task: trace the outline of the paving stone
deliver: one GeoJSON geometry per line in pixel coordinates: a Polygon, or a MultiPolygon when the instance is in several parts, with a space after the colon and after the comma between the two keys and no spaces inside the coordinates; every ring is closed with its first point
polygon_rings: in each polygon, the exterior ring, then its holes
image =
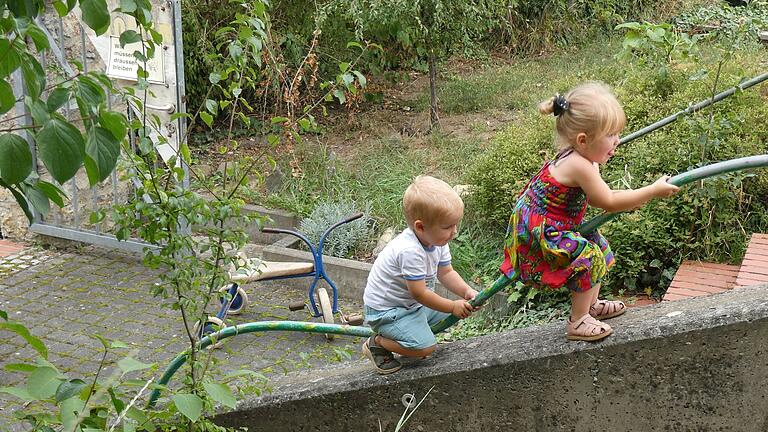
{"type": "MultiPolygon", "coordinates": [[[[154,297],[150,291],[159,284],[159,270],[147,268],[134,256],[88,247],[76,253],[29,248],[16,255],[0,260],[0,309],[7,311],[11,320],[20,321],[47,344],[50,361],[71,377],[89,378],[97,368],[103,352],[101,344],[89,335],[97,334],[126,343],[130,349],[108,354],[107,364],[113,368],[116,361],[135,349],[134,359],[147,363],[155,363],[161,374],[174,357],[189,346],[179,312],[170,309],[173,300],[154,297]]],[[[247,369],[275,377],[294,370],[338,362],[336,350],[354,350],[353,359],[357,359],[358,338],[339,337],[328,343],[322,335],[290,332],[264,332],[247,334],[225,340],[225,348],[211,351],[219,367],[214,376],[223,376],[230,372],[247,369]]],[[[307,291],[283,288],[275,290],[249,284],[245,288],[251,302],[243,315],[226,318],[232,324],[266,320],[291,320],[318,321],[305,310],[292,312],[287,309],[289,301],[305,298],[307,291]]],[[[23,382],[24,374],[3,370],[5,364],[35,360],[37,354],[22,338],[11,332],[0,331],[0,385],[14,385],[23,382]]],[[[13,423],[12,411],[20,406],[20,402],[9,395],[0,394],[0,430],[13,423]]],[[[360,311],[360,304],[341,304],[343,310],[360,311]]],[[[208,309],[214,315],[219,306],[217,301],[208,309]]],[[[181,376],[175,376],[170,386],[178,385],[181,376]]]]}

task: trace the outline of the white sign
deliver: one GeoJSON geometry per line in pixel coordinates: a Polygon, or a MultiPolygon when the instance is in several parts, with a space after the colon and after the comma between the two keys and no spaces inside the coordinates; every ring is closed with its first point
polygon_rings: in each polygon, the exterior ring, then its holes
{"type": "MultiPolygon", "coordinates": [[[[136,51],[143,51],[142,42],[127,44],[124,48],[120,46],[119,36],[110,36],[109,55],[107,66],[107,76],[114,78],[137,82],[138,60],[133,54],[136,51]]],[[[152,83],[165,84],[165,78],[163,56],[164,52],[161,46],[156,46],[155,54],[154,58],[148,59],[145,66],[148,73],[148,81],[152,83]]]]}

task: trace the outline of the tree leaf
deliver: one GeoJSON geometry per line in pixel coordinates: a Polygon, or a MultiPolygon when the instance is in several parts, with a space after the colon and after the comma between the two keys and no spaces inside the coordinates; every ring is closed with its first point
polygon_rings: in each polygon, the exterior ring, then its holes
{"type": "Polygon", "coordinates": [[[106,101],[106,93],[100,84],[92,78],[86,75],[81,75],[77,81],[77,88],[76,95],[81,98],[88,105],[95,107],[106,101]]]}
{"type": "Polygon", "coordinates": [[[125,137],[127,132],[128,124],[126,117],[121,113],[104,110],[100,112],[99,122],[101,126],[110,131],[119,144],[125,137]]]}
{"type": "Polygon", "coordinates": [[[221,404],[230,408],[235,408],[237,403],[236,399],[228,385],[205,381],[203,385],[209,396],[215,401],[221,403],[221,404]]]}
{"type": "Polygon", "coordinates": [[[72,379],[70,380],[61,382],[55,393],[55,398],[58,403],[75,396],[78,395],[87,384],[83,380],[79,379],[72,379]]]}
{"type": "Polygon", "coordinates": [[[104,128],[98,126],[88,130],[88,138],[86,142],[86,154],[84,159],[84,163],[91,187],[107,178],[111,173],[115,166],[120,152],[120,143],[110,131],[104,128]]]}
{"type": "Polygon", "coordinates": [[[28,143],[18,135],[11,133],[0,134],[0,176],[6,184],[16,184],[21,182],[26,179],[32,170],[32,157],[28,143]]]}
{"type": "Polygon", "coordinates": [[[357,78],[361,88],[362,88],[366,87],[367,81],[364,75],[358,71],[352,71],[352,72],[357,78]]]}
{"type": "Polygon", "coordinates": [[[210,128],[212,124],[213,118],[209,113],[202,111],[201,110],[200,115],[200,116],[203,122],[210,128]]]}
{"type": "Polygon", "coordinates": [[[130,347],[125,343],[121,341],[117,340],[114,340],[110,341],[110,348],[115,349],[122,349],[130,347]]]}
{"type": "Polygon", "coordinates": [[[25,387],[17,386],[19,387],[0,387],[0,393],[6,393],[14,396],[25,401],[31,401],[36,400],[29,393],[25,387]]]}
{"type": "Polygon", "coordinates": [[[28,373],[33,371],[38,367],[31,364],[23,363],[12,363],[4,366],[4,369],[8,371],[15,371],[28,373]]]}
{"type": "Polygon", "coordinates": [[[48,197],[52,201],[60,207],[64,207],[64,200],[67,196],[65,192],[57,186],[51,183],[41,180],[36,183],[35,187],[48,197]]]}
{"type": "Polygon", "coordinates": [[[45,366],[43,367],[39,367],[33,372],[30,375],[27,382],[27,390],[32,397],[39,400],[47,399],[54,395],[62,380],[59,373],[56,369],[45,366]]]}
{"type": "Polygon", "coordinates": [[[185,163],[190,164],[191,162],[191,153],[189,147],[187,143],[182,143],[179,148],[182,159],[185,163]]]}
{"type": "Polygon", "coordinates": [[[343,90],[339,88],[338,88],[333,91],[333,95],[338,99],[339,103],[343,105],[346,101],[346,96],[343,90]]]}
{"type": "Polygon", "coordinates": [[[194,422],[199,418],[202,412],[203,403],[201,398],[193,394],[178,393],[171,397],[178,410],[189,419],[194,422]]]}
{"type": "Polygon", "coordinates": [[[87,418],[90,416],[90,409],[85,408],[85,401],[79,397],[72,397],[59,403],[62,428],[63,431],[75,431],[80,421],[80,417],[87,418]]]}
{"type": "Polygon", "coordinates": [[[21,58],[18,50],[19,48],[17,44],[11,45],[10,41],[4,38],[0,38],[0,53],[3,53],[4,57],[0,63],[0,78],[6,78],[20,66],[21,66],[21,58]]]}
{"type": "Polygon", "coordinates": [[[27,343],[40,354],[43,358],[47,358],[48,352],[43,342],[39,339],[31,334],[27,328],[21,324],[10,321],[6,322],[0,323],[0,329],[8,330],[15,333],[24,338],[27,343]]]}
{"type": "Polygon", "coordinates": [[[108,29],[110,22],[110,17],[108,8],[105,0],[80,0],[80,6],[82,13],[82,20],[92,29],[93,29],[97,36],[103,34],[108,29]]]}
{"type": "Polygon", "coordinates": [[[33,41],[38,52],[48,49],[50,47],[48,39],[44,32],[36,25],[34,23],[29,26],[27,30],[27,34],[33,41]]]}
{"type": "Polygon", "coordinates": [[[118,361],[118,365],[124,374],[134,371],[146,369],[152,367],[152,364],[143,363],[134,359],[130,357],[126,357],[118,361]]]}
{"type": "Polygon", "coordinates": [[[0,83],[0,114],[3,114],[9,111],[13,107],[15,103],[15,99],[12,88],[10,84],[3,79],[0,83]]]}
{"type": "Polygon", "coordinates": [[[24,81],[24,87],[26,90],[28,95],[33,99],[38,99],[45,87],[46,77],[41,65],[33,55],[22,55],[23,60],[21,64],[22,73],[24,81]]]}
{"type": "Polygon", "coordinates": [[[13,194],[15,199],[16,199],[17,203],[24,212],[27,217],[29,222],[32,223],[34,220],[33,215],[30,210],[29,205],[25,196],[19,191],[15,188],[10,185],[6,184],[0,178],[0,186],[7,188],[13,194]]]}
{"type": "Polygon", "coordinates": [[[67,15],[69,11],[68,10],[66,4],[60,0],[55,0],[52,2],[53,6],[57,12],[59,17],[63,17],[67,15]]]}
{"type": "Polygon", "coordinates": [[[66,87],[57,87],[51,91],[48,97],[47,102],[47,107],[49,112],[54,112],[63,106],[69,101],[70,97],[70,89],[66,87]]]}
{"type": "Polygon", "coordinates": [[[133,12],[137,10],[137,6],[134,0],[120,0],[120,8],[123,13],[129,13],[133,12]]]}
{"type": "Polygon", "coordinates": [[[215,100],[207,99],[205,101],[205,106],[208,111],[212,114],[217,114],[218,108],[218,104],[215,100]]]}
{"type": "Polygon", "coordinates": [[[8,8],[14,16],[19,18],[24,17],[34,18],[41,12],[43,4],[41,0],[12,0],[8,2],[8,8]]]}
{"type": "Polygon", "coordinates": [[[43,124],[47,122],[50,117],[46,102],[45,104],[41,99],[32,99],[27,97],[25,101],[30,110],[34,124],[43,124]]]}
{"type": "Polygon", "coordinates": [[[58,118],[52,117],[37,134],[36,139],[38,146],[38,155],[54,179],[62,184],[73,177],[83,163],[85,144],[83,137],[79,130],[70,123],[58,118]]]}
{"type": "Polygon", "coordinates": [[[142,40],[141,37],[136,31],[132,30],[127,30],[120,34],[119,39],[120,44],[122,49],[129,44],[143,41],[142,40]]]}
{"type": "Polygon", "coordinates": [[[50,210],[50,204],[48,199],[46,195],[42,192],[36,188],[26,183],[21,183],[20,187],[24,193],[27,198],[28,202],[39,212],[44,216],[47,216],[50,210]]]}

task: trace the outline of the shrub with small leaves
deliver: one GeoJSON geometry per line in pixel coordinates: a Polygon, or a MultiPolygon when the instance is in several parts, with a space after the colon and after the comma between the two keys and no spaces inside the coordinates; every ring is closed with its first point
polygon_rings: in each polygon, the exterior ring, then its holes
{"type": "Polygon", "coordinates": [[[325,231],[334,224],[358,212],[363,212],[364,216],[349,223],[343,224],[332,231],[325,240],[323,248],[323,254],[332,256],[346,258],[359,255],[366,250],[369,245],[373,243],[374,222],[370,216],[371,210],[370,202],[365,204],[362,209],[353,201],[344,201],[342,202],[323,202],[318,205],[309,216],[300,222],[300,229],[310,240],[313,244],[317,244],[325,231]]]}

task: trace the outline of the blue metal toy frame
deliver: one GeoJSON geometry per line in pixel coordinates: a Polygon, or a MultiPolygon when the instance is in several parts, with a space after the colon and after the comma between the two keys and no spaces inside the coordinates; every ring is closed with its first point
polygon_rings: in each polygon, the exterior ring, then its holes
{"type": "MultiPolygon", "coordinates": [[[[325,280],[332,290],[332,315],[339,313],[338,304],[338,290],[331,278],[327,275],[324,267],[323,256],[323,250],[326,239],[331,232],[338,227],[358,219],[363,216],[363,213],[357,213],[329,227],[321,236],[317,245],[313,245],[309,239],[303,233],[293,230],[278,228],[263,228],[261,232],[275,234],[288,234],[299,238],[307,245],[313,257],[314,270],[308,272],[290,275],[278,276],[261,279],[257,281],[264,281],[290,279],[312,277],[313,279],[308,290],[308,303],[312,316],[316,318],[323,316],[321,308],[319,308],[315,299],[315,290],[317,285],[320,280],[325,280]]],[[[233,281],[228,289],[228,293],[230,301],[223,301],[222,306],[216,317],[223,320],[239,295],[238,290],[239,285],[233,281]]]]}

